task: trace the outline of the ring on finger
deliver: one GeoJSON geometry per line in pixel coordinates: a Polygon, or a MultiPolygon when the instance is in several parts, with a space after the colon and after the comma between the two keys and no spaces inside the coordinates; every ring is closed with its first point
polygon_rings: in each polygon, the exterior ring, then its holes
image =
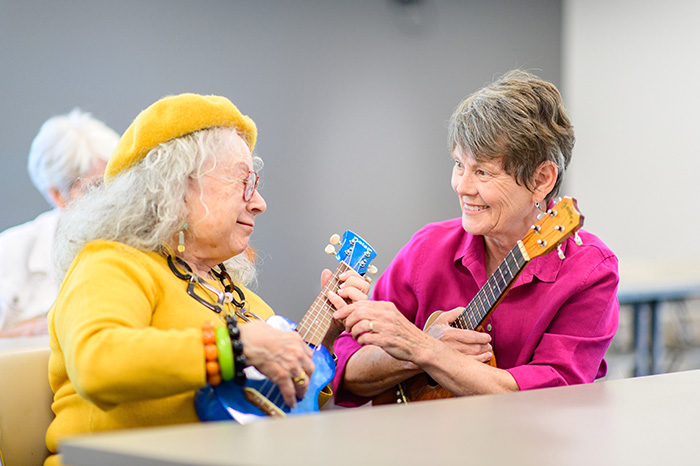
{"type": "Polygon", "coordinates": [[[369,329],[370,333],[374,333],[373,321],[370,320],[369,323],[369,329]]]}
{"type": "Polygon", "coordinates": [[[292,379],[295,384],[300,386],[305,384],[306,380],[306,372],[302,369],[301,373],[299,376],[295,377],[292,379]]]}

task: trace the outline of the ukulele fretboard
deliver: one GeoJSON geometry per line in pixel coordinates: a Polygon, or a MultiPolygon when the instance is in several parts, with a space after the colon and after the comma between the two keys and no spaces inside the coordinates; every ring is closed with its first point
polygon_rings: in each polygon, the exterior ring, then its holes
{"type": "Polygon", "coordinates": [[[298,325],[297,330],[302,337],[309,345],[318,346],[323,343],[333,323],[332,315],[335,309],[327,298],[327,291],[331,290],[337,292],[339,288],[339,275],[351,268],[344,262],[340,262],[336,270],[316,298],[311,306],[298,325]]]}
{"type": "Polygon", "coordinates": [[[529,261],[527,254],[524,249],[522,242],[519,241],[516,245],[499,265],[494,272],[456,320],[451,325],[456,328],[472,330],[476,329],[487,317],[506,292],[529,261]]]}

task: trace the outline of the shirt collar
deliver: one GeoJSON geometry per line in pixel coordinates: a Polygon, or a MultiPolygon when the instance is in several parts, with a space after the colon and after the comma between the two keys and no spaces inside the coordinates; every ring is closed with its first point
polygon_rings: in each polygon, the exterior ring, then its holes
{"type": "MultiPolygon", "coordinates": [[[[482,236],[475,236],[470,234],[465,231],[462,238],[460,246],[456,250],[454,259],[455,263],[460,263],[469,270],[479,286],[483,286],[488,278],[485,269],[485,255],[484,240],[482,236]]],[[[517,286],[531,282],[536,278],[542,282],[555,282],[563,262],[555,251],[546,255],[533,258],[525,267],[523,271],[517,279],[513,286],[517,286]]],[[[562,251],[565,255],[568,242],[566,242],[562,245],[562,251]]]]}
{"type": "MultiPolygon", "coordinates": [[[[555,281],[561,269],[563,261],[559,256],[555,250],[545,255],[532,258],[529,264],[525,268],[521,275],[516,282],[516,284],[527,283],[532,282],[535,277],[540,281],[550,283],[555,281]]],[[[561,247],[562,252],[566,255],[566,251],[568,242],[564,242],[561,247]]]]}

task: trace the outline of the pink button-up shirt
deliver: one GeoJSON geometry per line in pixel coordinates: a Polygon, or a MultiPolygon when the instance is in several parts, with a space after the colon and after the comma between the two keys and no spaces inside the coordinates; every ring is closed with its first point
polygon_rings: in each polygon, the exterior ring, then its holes
{"type": "MultiPolygon", "coordinates": [[[[619,308],[616,294],[619,279],[617,257],[596,236],[581,230],[579,234],[584,244],[578,247],[571,237],[561,247],[567,258],[561,260],[555,252],[532,259],[484,325],[490,333],[498,367],[509,371],[521,390],[591,382],[607,373],[604,355],[617,329],[619,308]]],[[[461,219],[458,218],[425,226],[404,246],[376,284],[372,300],[392,301],[407,318],[421,329],[433,311],[465,307],[487,281],[483,237],[470,235],[462,228],[461,219]]],[[[336,342],[337,370],[333,383],[336,394],[336,405],[357,406],[369,401],[339,388],[347,360],[361,347],[350,335],[344,332],[336,342]]]]}

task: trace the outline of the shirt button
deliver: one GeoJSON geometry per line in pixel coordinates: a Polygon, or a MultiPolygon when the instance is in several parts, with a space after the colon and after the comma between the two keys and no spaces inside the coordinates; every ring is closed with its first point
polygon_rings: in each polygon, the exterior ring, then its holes
{"type": "Polygon", "coordinates": [[[486,328],[487,332],[491,332],[492,330],[492,325],[489,323],[486,328]]]}

